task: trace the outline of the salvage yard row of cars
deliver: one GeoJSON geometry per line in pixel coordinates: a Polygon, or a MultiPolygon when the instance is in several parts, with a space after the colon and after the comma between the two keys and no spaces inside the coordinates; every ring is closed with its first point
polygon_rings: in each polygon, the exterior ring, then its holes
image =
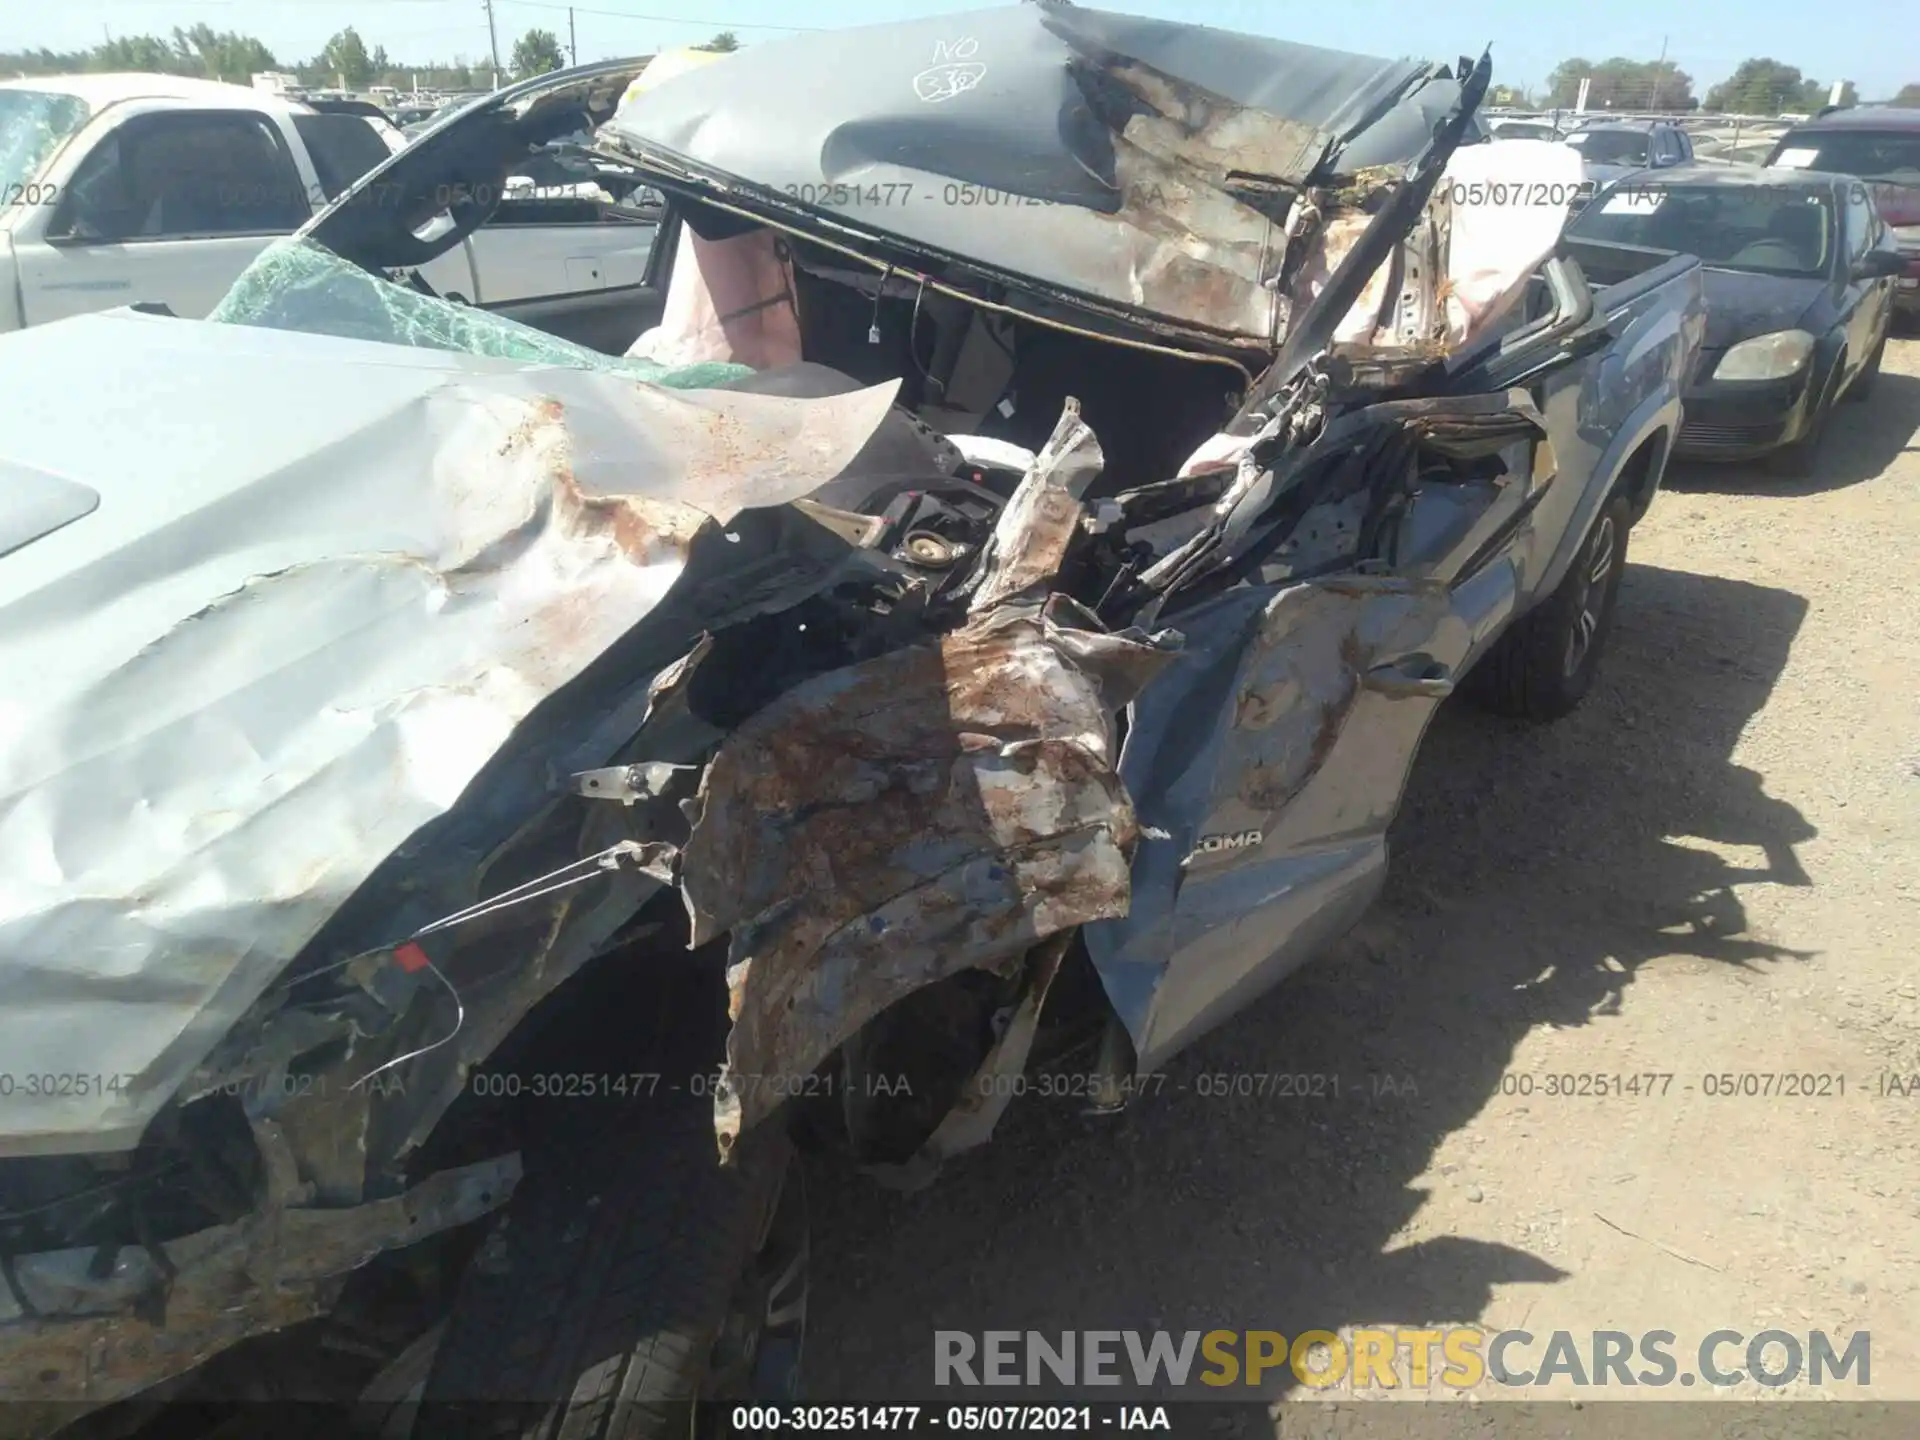
{"type": "Polygon", "coordinates": [[[1561,248],[1593,282],[1613,283],[1684,252],[1702,261],[1708,330],[1684,394],[1685,417],[1674,454],[1701,460],[1762,460],[1776,474],[1812,476],[1838,404],[1868,400],[1894,323],[1920,313],[1920,112],[1881,107],[1825,112],[1784,132],[1761,167],[1696,161],[1684,132],[1665,122],[1593,122],[1560,142],[1580,151],[1583,177],[1595,187],[1572,207],[1561,248]]]}
{"type": "MultiPolygon", "coordinates": [[[[106,74],[0,82],[0,332],[128,303],[162,304],[181,317],[202,318],[268,244],[300,227],[405,142],[397,129],[374,116],[282,99],[247,87],[157,74],[106,74]]],[[[502,184],[501,203],[488,225],[423,268],[436,293],[486,305],[548,293],[562,276],[565,289],[613,288],[640,283],[658,218],[656,197],[607,158],[548,146],[502,184]]]]}
{"type": "Polygon", "coordinates": [[[1733,167],[1694,165],[1604,190],[1568,226],[1562,247],[1597,284],[1617,281],[1683,252],[1700,258],[1704,270],[1707,328],[1697,364],[1688,381],[1678,455],[1722,460],[1764,457],[1774,470],[1799,477],[1814,474],[1822,441],[1837,403],[1867,399],[1879,370],[1895,312],[1896,284],[1911,264],[1859,181],[1808,169],[1753,173],[1733,167]]]}
{"type": "Polygon", "coordinates": [[[1388,828],[1429,719],[1457,688],[1497,713],[1551,722],[1595,684],[1633,529],[1658,490],[1713,330],[1710,269],[1657,227],[1561,236],[1561,215],[1455,203],[1502,165],[1556,184],[1578,174],[1564,146],[1463,145],[1491,64],[1398,62],[1049,2],[759,44],[634,92],[635,64],[590,65],[500,91],[390,152],[252,262],[203,317],[154,303],[67,316],[0,341],[0,1056],[0,1363],[13,1427],[44,1432],[132,1398],[274,1392],[327,1355],[373,1356],[354,1383],[390,1433],[588,1435],[685,1433],[689,1400],[795,1394],[809,1259],[794,1151],[815,1148],[907,1185],[989,1137],[1022,1069],[1072,1058],[1101,1109],[1355,923],[1381,887],[1388,828]],[[460,304],[433,277],[498,221],[509,179],[582,133],[589,164],[664,196],[641,276],[609,285],[559,262],[534,294],[460,304]]]}

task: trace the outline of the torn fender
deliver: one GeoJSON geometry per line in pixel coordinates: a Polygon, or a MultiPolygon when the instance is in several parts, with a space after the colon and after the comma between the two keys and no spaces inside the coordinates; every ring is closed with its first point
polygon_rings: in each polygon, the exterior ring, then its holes
{"type": "Polygon", "coordinates": [[[715,1122],[723,1150],[778,1103],[784,1080],[808,1074],[865,1023],[908,993],[967,968],[1002,968],[1048,935],[1128,910],[1129,862],[1136,832],[1132,805],[1114,772],[1113,715],[1166,652],[1162,643],[1063,626],[1039,608],[1005,606],[939,639],[817,678],[789,692],[743,725],[715,755],[696,802],[699,814],[682,857],[682,881],[697,944],[731,930],[728,979],[733,1025],[715,1122]]]}
{"type": "Polygon", "coordinates": [[[966,622],[935,640],[812,678],[759,711],[724,742],[702,779],[680,873],[696,946],[731,931],[728,971],[732,1032],[714,1120],[722,1151],[867,1022],[907,994],[963,970],[1004,968],[1045,938],[1128,910],[1128,868],[1136,832],[1132,804],[1114,772],[1114,716],[1163,666],[1178,639],[1107,633],[1066,597],[1047,594],[1082,514],[1081,498],[1102,464],[1099,446],[1073,399],[1010,501],[983,557],[966,622]]]}
{"type": "Polygon", "coordinates": [[[1239,588],[1180,617],[1185,649],[1133,707],[1120,771],[1148,835],[1135,854],[1129,915],[1087,927],[1087,949],[1144,1068],[1151,1068],[1266,988],[1358,917],[1383,871],[1385,826],[1398,802],[1406,761],[1413,751],[1402,731],[1423,727],[1445,686],[1419,679],[1422,652],[1451,658],[1468,637],[1451,615],[1445,584],[1346,573],[1304,583],[1239,588]],[[1214,837],[1246,838],[1244,845],[1206,844],[1214,837]]]}

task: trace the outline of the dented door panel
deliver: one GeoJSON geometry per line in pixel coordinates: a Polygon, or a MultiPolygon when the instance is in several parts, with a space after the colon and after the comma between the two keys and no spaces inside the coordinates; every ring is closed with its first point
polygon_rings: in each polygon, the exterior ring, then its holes
{"type": "Polygon", "coordinates": [[[1358,918],[1379,888],[1385,836],[1420,736],[1472,644],[1473,627],[1457,616],[1445,585],[1387,577],[1341,576],[1322,581],[1248,589],[1178,618],[1186,650],[1136,703],[1120,770],[1145,832],[1134,866],[1132,914],[1087,928],[1089,948],[1145,1066],[1170,1054],[1280,978],[1358,918]]]}
{"type": "MultiPolygon", "coordinates": [[[[1379,406],[1380,423],[1417,427],[1428,449],[1409,474],[1405,506],[1390,548],[1395,574],[1346,573],[1243,590],[1169,617],[1186,636],[1186,652],[1136,703],[1120,769],[1146,836],[1135,859],[1133,914],[1089,929],[1089,947],[1144,1065],[1154,1065],[1275,983],[1363,914],[1384,875],[1385,837],[1431,714],[1521,603],[1515,551],[1532,540],[1534,511],[1556,485],[1556,460],[1531,396],[1514,391],[1459,400],[1379,406]]],[[[1314,507],[1278,554],[1285,564],[1324,563],[1301,547],[1356,539],[1364,525],[1324,521],[1338,505],[1314,507]]]]}
{"type": "Polygon", "coordinates": [[[1378,893],[1385,874],[1385,842],[1376,838],[1326,850],[1251,861],[1222,871],[1182,890],[1173,919],[1179,946],[1156,978],[1137,1027],[1133,1016],[1125,1015],[1143,1072],[1152,1069],[1235,1014],[1335,940],[1363,915],[1378,893]]]}

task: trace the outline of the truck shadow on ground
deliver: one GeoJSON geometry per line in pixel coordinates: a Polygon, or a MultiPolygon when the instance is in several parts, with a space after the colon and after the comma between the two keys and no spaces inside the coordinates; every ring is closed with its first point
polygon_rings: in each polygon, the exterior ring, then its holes
{"type": "Polygon", "coordinates": [[[1883,371],[1870,397],[1859,403],[1843,401],[1834,409],[1821,448],[1814,476],[1790,479],[1768,473],[1760,462],[1717,464],[1674,462],[1663,481],[1666,488],[1677,492],[1815,495],[1868,481],[1885,472],[1901,454],[1920,451],[1920,377],[1883,371]]]}
{"type": "MultiPolygon", "coordinates": [[[[1118,1118],[1086,1119],[1073,1101],[1027,1096],[1003,1120],[999,1137],[918,1195],[892,1195],[835,1166],[810,1174],[816,1232],[806,1391],[815,1398],[983,1402],[1017,1393],[934,1388],[936,1330],[1273,1329],[1288,1335],[1346,1324],[1473,1321],[1500,1284],[1551,1284],[1566,1274],[1534,1245],[1419,1232],[1417,1218],[1433,1186],[1467,1186],[1470,1176],[1432,1174],[1436,1148],[1496,1096],[1517,1044],[1537,1026],[1581,1027],[1623,1007],[1641,966],[1668,956],[1750,968],[1803,960],[1747,934],[1741,887],[1759,883],[1807,885],[1794,851],[1815,830],[1731,755],[1744,726],[1768,699],[1808,608],[1802,598],[1772,587],[1632,565],[1604,670],[1584,708],[1555,727],[1522,727],[1450,703],[1429,733],[1393,836],[1395,861],[1384,897],[1355,934],[1171,1065],[1164,1086],[1118,1118]],[[1231,1076],[1337,1075],[1338,1098],[1249,1093],[1231,1076]],[[1729,863],[1706,847],[1721,844],[1766,858],[1750,867],[1729,863]]],[[[1528,1240],[1524,1227],[1490,1203],[1484,1229],[1528,1240]]],[[[1077,1395],[1140,1395],[1129,1386],[1077,1395]]]]}

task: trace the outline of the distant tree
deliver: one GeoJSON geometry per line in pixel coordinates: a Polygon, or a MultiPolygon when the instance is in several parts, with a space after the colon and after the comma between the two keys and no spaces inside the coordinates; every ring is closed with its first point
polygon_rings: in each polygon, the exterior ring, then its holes
{"type": "Polygon", "coordinates": [[[520,80],[565,68],[564,54],[555,34],[551,31],[535,28],[526,32],[514,45],[510,62],[513,75],[520,80]]]}
{"type": "Polygon", "coordinates": [[[196,73],[210,79],[246,83],[254,73],[275,69],[278,63],[269,49],[257,39],[234,32],[217,32],[203,22],[186,30],[174,29],[173,47],[184,73],[196,73]]]}
{"type": "Polygon", "coordinates": [[[1826,88],[1804,78],[1799,68],[1765,57],[1744,60],[1727,80],[1709,90],[1703,106],[1709,111],[1762,115],[1774,115],[1786,111],[1804,111],[1818,108],[1825,103],[1826,88]]]}
{"type": "Polygon", "coordinates": [[[1693,78],[1668,61],[1640,61],[1617,56],[1597,63],[1580,56],[1562,61],[1548,77],[1545,105],[1565,109],[1577,104],[1582,80],[1590,81],[1588,103],[1589,110],[1619,109],[1692,110],[1698,103],[1693,93],[1693,78]]]}
{"type": "Polygon", "coordinates": [[[1549,75],[1546,82],[1545,104],[1550,107],[1568,108],[1576,102],[1581,79],[1592,73],[1593,63],[1583,57],[1574,57],[1562,61],[1549,75]]]}
{"type": "Polygon", "coordinates": [[[1658,61],[1647,67],[1652,101],[1647,108],[1658,110],[1697,110],[1700,104],[1699,98],[1694,94],[1692,77],[1670,62],[1658,61]]]}
{"type": "Polygon", "coordinates": [[[151,73],[192,74],[198,70],[175,47],[159,37],[142,35],[110,38],[91,52],[83,68],[91,70],[111,72],[124,71],[151,73]]]}
{"type": "Polygon", "coordinates": [[[693,47],[699,50],[725,53],[737,51],[740,47],[737,37],[730,31],[721,31],[703,44],[693,47]]]}
{"type": "Polygon", "coordinates": [[[92,52],[58,52],[42,47],[36,50],[17,52],[0,52],[0,76],[41,76],[74,73],[87,69],[92,52]]]}
{"type": "Polygon", "coordinates": [[[329,77],[338,76],[348,88],[359,89],[370,83],[374,73],[374,63],[357,31],[350,26],[330,38],[319,57],[318,68],[329,77]]]}

